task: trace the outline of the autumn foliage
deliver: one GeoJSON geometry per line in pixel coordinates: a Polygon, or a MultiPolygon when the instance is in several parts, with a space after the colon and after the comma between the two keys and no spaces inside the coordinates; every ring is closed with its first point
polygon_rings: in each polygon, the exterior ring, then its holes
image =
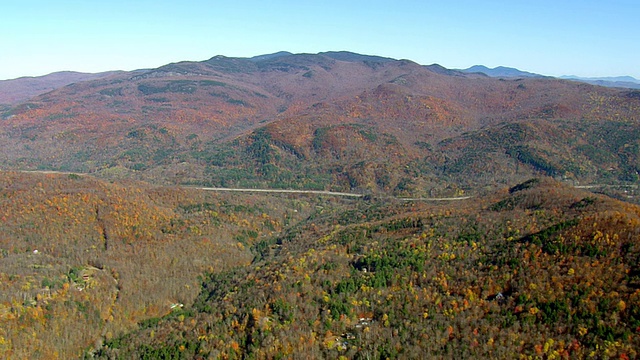
{"type": "Polygon", "coordinates": [[[512,184],[540,174],[578,183],[637,184],[640,99],[635,91],[606,88],[553,79],[497,79],[453,72],[445,73],[407,61],[318,54],[258,60],[216,57],[204,62],[183,62],[141,72],[120,73],[96,80],[72,84],[0,111],[0,141],[4,150],[0,156],[0,167],[16,169],[43,169],[89,173],[108,179],[136,179],[158,184],[183,184],[347,190],[400,195],[445,195],[463,189],[512,184]]]}
{"type": "Polygon", "coordinates": [[[146,71],[126,72],[66,86],[19,104],[0,107],[0,358],[68,359],[81,357],[110,359],[203,358],[225,359],[320,358],[502,358],[507,359],[638,358],[640,327],[640,211],[637,206],[640,165],[640,97],[636,91],[606,88],[553,79],[497,79],[422,66],[415,63],[346,53],[324,53],[250,59],[217,57],[201,62],[181,62],[146,71]],[[357,193],[362,197],[341,198],[318,194],[259,194],[204,191],[201,187],[333,190],[357,193]],[[471,196],[453,203],[443,198],[471,196]]]}
{"type": "MultiPolygon", "coordinates": [[[[0,316],[0,358],[75,358],[88,348],[128,330],[136,328],[138,321],[167,314],[179,304],[190,304],[199,292],[198,276],[206,272],[216,272],[252,262],[249,247],[261,238],[271,236],[281,230],[284,223],[304,213],[304,205],[286,206],[299,209],[299,213],[287,212],[257,197],[245,201],[200,191],[174,188],[160,188],[132,182],[116,184],[78,175],[13,173],[1,172],[0,177],[0,316]]],[[[289,204],[288,200],[282,199],[276,204],[289,204]]]]}
{"type": "Polygon", "coordinates": [[[640,296],[638,272],[640,209],[599,196],[573,190],[543,179],[510,192],[500,193],[455,206],[414,203],[362,203],[321,209],[287,233],[268,241],[251,266],[209,275],[202,283],[202,290],[191,308],[108,343],[97,353],[98,357],[144,357],[152,354],[185,358],[407,358],[434,357],[474,358],[637,358],[640,296]],[[495,205],[512,199],[513,206],[509,211],[495,205]]]}

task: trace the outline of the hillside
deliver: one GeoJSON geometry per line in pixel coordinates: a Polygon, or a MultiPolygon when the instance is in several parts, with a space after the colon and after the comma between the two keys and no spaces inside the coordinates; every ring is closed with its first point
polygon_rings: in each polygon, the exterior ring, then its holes
{"type": "Polygon", "coordinates": [[[172,308],[193,302],[199,291],[198,277],[206,272],[214,273],[249,264],[253,257],[248,249],[257,241],[274,236],[285,226],[308,213],[310,205],[303,200],[290,200],[285,197],[254,195],[242,198],[231,194],[217,194],[190,189],[160,188],[130,181],[114,183],[77,175],[0,172],[0,341],[0,358],[77,359],[87,348],[137,327],[137,322],[170,313],[172,308]]]}
{"type": "Polygon", "coordinates": [[[202,62],[181,62],[142,72],[119,74],[111,78],[73,84],[4,111],[0,125],[0,142],[6,151],[0,154],[0,166],[12,169],[44,169],[90,173],[103,178],[133,178],[159,184],[196,184],[222,186],[287,187],[402,194],[417,196],[442,194],[516,182],[540,174],[562,178],[575,183],[636,184],[639,170],[637,133],[640,98],[635,91],[611,89],[555,79],[497,79],[451,71],[435,65],[426,67],[409,61],[340,52],[313,54],[290,54],[286,52],[248,59],[217,56],[202,62]]]}
{"type": "Polygon", "coordinates": [[[201,291],[193,305],[166,317],[142,324],[139,330],[109,341],[93,354],[98,358],[302,358],[488,358],[511,359],[523,356],[537,358],[637,358],[640,344],[640,268],[640,208],[571,188],[546,179],[534,179],[505,190],[453,206],[422,203],[359,202],[347,207],[322,207],[298,225],[253,247],[256,257],[250,266],[209,275],[203,279],[201,291]]]}

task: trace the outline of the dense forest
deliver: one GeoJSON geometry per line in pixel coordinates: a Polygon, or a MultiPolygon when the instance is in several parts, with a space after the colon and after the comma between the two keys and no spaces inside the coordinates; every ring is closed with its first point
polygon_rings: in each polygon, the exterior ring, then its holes
{"type": "Polygon", "coordinates": [[[281,234],[254,244],[252,265],[201,277],[201,290],[192,306],[142,324],[137,331],[110,340],[92,354],[98,358],[346,358],[365,359],[442,357],[449,358],[636,358],[640,342],[640,208],[597,195],[572,189],[548,180],[534,179],[506,190],[455,206],[410,202],[379,201],[335,204],[319,208],[307,218],[281,234]]]}
{"type": "Polygon", "coordinates": [[[140,183],[112,183],[77,175],[0,172],[0,358],[78,358],[88,346],[137,327],[139,321],[171,313],[172,308],[192,303],[200,291],[198,276],[206,272],[218,272],[249,264],[253,259],[250,249],[256,241],[270,237],[309,212],[311,205],[303,199],[289,199],[285,197],[239,197],[187,189],[154,187],[140,183]]]}
{"type": "Polygon", "coordinates": [[[538,178],[459,202],[404,201],[392,198],[345,199],[320,195],[220,194],[193,189],[150,186],[143,183],[106,182],[88,176],[2,172],[0,247],[2,272],[0,354],[6,358],[289,358],[413,358],[422,356],[456,358],[636,358],[640,341],[640,208],[605,196],[569,187],[548,178],[538,178]]]}

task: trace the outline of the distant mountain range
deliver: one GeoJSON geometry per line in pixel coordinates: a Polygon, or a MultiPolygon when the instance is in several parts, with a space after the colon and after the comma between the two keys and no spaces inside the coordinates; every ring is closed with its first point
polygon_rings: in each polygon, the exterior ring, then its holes
{"type": "Polygon", "coordinates": [[[634,78],[630,76],[607,77],[581,77],[573,75],[563,76],[559,78],[571,80],[592,81],[600,81],[617,82],[621,82],[640,83],[640,80],[634,78]]]}
{"type": "Polygon", "coordinates": [[[618,87],[625,88],[640,89],[640,80],[634,78],[630,76],[608,77],[580,77],[571,75],[569,76],[560,76],[561,79],[571,80],[589,83],[589,84],[602,86],[609,87],[618,87]]]}
{"type": "MultiPolygon", "coordinates": [[[[609,87],[614,87],[640,89],[640,80],[634,78],[630,76],[606,77],[580,77],[572,75],[567,76],[559,76],[560,79],[570,80],[588,83],[594,85],[609,87]]],[[[460,72],[467,73],[481,73],[490,77],[503,78],[514,78],[518,77],[523,78],[538,78],[549,77],[544,75],[523,71],[515,68],[500,66],[492,69],[482,65],[475,65],[469,68],[459,70],[460,72]]]]}
{"type": "Polygon", "coordinates": [[[519,70],[515,68],[501,66],[494,68],[489,68],[485,66],[481,65],[475,65],[467,69],[462,69],[459,71],[466,73],[482,73],[488,76],[493,77],[518,77],[541,78],[546,76],[538,74],[528,72],[519,70]]]}

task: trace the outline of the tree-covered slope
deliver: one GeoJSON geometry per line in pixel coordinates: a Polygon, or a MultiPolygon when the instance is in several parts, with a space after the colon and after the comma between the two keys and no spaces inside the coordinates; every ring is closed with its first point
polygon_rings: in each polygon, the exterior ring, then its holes
{"type": "Polygon", "coordinates": [[[319,208],[311,217],[286,233],[254,246],[255,259],[252,265],[203,277],[201,292],[193,305],[107,343],[93,355],[98,358],[357,358],[531,358],[637,358],[640,320],[639,260],[640,208],[569,188],[552,181],[534,179],[487,197],[453,205],[415,203],[361,202],[347,208],[336,206],[319,208]]]}
{"type": "Polygon", "coordinates": [[[250,263],[253,257],[248,248],[254,243],[277,233],[289,222],[307,213],[310,204],[281,197],[265,197],[254,195],[240,199],[231,194],[216,194],[190,189],[152,187],[144,183],[128,182],[112,183],[78,175],[0,172],[0,359],[70,359],[80,357],[86,348],[135,328],[140,321],[170,313],[172,308],[193,302],[199,291],[198,276],[206,272],[218,272],[250,263]]]}

